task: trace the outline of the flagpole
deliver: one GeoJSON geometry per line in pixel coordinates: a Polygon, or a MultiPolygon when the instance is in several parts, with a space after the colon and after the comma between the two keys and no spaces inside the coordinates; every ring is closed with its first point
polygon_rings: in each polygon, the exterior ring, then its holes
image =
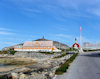
{"type": "Polygon", "coordinates": [[[81,32],[82,28],[80,26],[80,49],[81,47],[81,32]]]}
{"type": "Polygon", "coordinates": [[[81,36],[82,27],[80,27],[80,52],[83,52],[82,47],[82,34],[81,36]]]}

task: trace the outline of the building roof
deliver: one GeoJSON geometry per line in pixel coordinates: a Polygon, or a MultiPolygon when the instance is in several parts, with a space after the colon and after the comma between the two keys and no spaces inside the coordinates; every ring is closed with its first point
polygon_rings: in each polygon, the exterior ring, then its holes
{"type": "Polygon", "coordinates": [[[49,40],[44,38],[44,36],[41,38],[34,41],[51,41],[49,40]]]}

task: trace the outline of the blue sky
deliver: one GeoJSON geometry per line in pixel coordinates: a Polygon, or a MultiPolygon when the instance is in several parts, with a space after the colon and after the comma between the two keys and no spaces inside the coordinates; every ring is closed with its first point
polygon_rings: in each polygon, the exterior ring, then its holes
{"type": "Polygon", "coordinates": [[[79,43],[80,27],[81,25],[82,29],[82,42],[100,43],[100,4],[100,0],[0,0],[0,49],[2,49],[4,47],[10,46],[21,43],[25,41],[30,41],[35,39],[42,38],[44,35],[47,39],[59,41],[68,45],[71,46],[74,42],[75,37],[77,37],[79,43]]]}

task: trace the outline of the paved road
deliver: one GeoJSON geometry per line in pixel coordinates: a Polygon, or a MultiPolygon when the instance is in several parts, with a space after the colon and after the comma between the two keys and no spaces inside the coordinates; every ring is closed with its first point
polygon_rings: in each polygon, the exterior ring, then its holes
{"type": "Polygon", "coordinates": [[[99,56],[97,52],[90,52],[89,54],[89,51],[86,55],[86,53],[84,54],[80,54],[70,66],[67,72],[67,73],[64,74],[59,76],[56,76],[55,79],[100,79],[100,54],[99,56]]]}

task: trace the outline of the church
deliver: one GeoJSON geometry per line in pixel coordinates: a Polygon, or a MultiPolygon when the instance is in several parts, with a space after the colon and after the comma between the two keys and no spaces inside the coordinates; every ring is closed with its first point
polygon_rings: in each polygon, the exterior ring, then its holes
{"type": "Polygon", "coordinates": [[[81,46],[77,43],[77,39],[75,37],[75,42],[72,46],[72,48],[79,49],[80,47],[81,46]]]}

